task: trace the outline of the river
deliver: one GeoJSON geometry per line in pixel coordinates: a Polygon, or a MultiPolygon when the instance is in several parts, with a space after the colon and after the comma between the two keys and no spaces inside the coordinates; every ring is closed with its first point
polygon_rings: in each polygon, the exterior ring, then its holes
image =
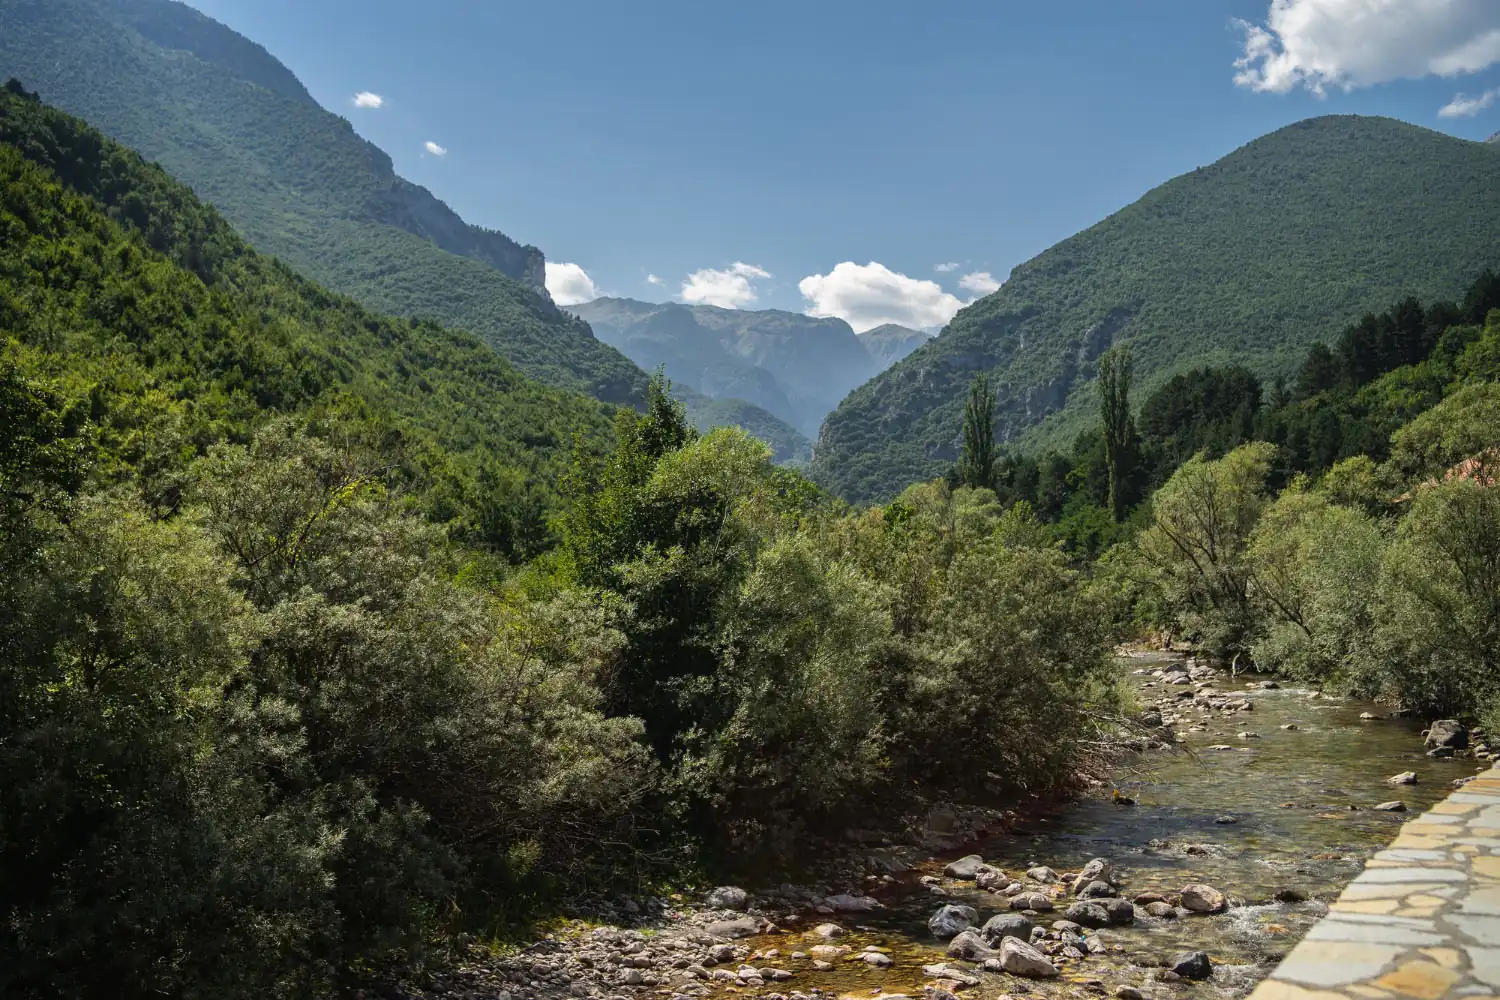
{"type": "MultiPolygon", "coordinates": [[[[979,842],[921,866],[881,893],[884,909],[843,921],[853,932],[838,943],[887,948],[896,964],[884,972],[851,962],[797,976],[798,991],[816,987],[836,995],[922,994],[922,964],[943,961],[943,944],[927,931],[926,920],[944,902],[968,903],[984,918],[1003,909],[1003,898],[945,878],[941,884],[951,898],[936,898],[918,877],[940,875],[946,862],[973,852],[1013,875],[1037,864],[1074,872],[1095,856],[1112,862],[1124,896],[1180,889],[1185,883],[1208,883],[1243,903],[1220,915],[1168,920],[1139,919],[1134,926],[1095,931],[1109,951],[1070,965],[1058,981],[1021,981],[1008,976],[987,976],[965,998],[1025,992],[1035,996],[1073,996],[1131,985],[1153,992],[1154,971],[1163,959],[1182,951],[1206,950],[1216,965],[1212,980],[1201,983],[1174,982],[1170,995],[1184,997],[1244,996],[1300,938],[1374,852],[1389,844],[1404,819],[1446,796],[1453,780],[1479,770],[1478,761],[1430,759],[1423,754],[1418,722],[1389,718],[1389,707],[1325,698],[1289,683],[1274,691],[1248,687],[1263,678],[1219,676],[1217,689],[1248,698],[1253,709],[1232,714],[1188,712],[1174,728],[1183,738],[1178,751],[1149,750],[1119,769],[1112,786],[1004,835],[979,842]],[[1386,778],[1409,769],[1419,775],[1416,785],[1392,787],[1386,778]],[[1399,798],[1409,813],[1375,811],[1372,806],[1399,798]],[[1281,889],[1307,894],[1304,902],[1274,902],[1281,889]],[[1136,804],[1116,803],[1116,790],[1136,804]]],[[[1144,704],[1180,691],[1140,675],[1144,704]]],[[[1164,657],[1140,657],[1127,662],[1133,670],[1164,666],[1164,657]]]]}

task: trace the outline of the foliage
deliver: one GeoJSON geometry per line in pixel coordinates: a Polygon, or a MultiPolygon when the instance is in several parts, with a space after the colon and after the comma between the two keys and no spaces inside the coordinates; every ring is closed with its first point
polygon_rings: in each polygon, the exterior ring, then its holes
{"type": "Polygon", "coordinates": [[[1097,372],[1097,382],[1106,461],[1108,472],[1109,507],[1113,520],[1117,522],[1125,518],[1127,508],[1129,480],[1133,471],[1136,436],[1129,396],[1133,370],[1133,359],[1130,347],[1126,344],[1108,350],[1100,357],[1097,372]]]}
{"type": "MultiPolygon", "coordinates": [[[[816,479],[851,502],[893,497],[905,484],[940,474],[955,458],[965,392],[974,374],[987,371],[998,389],[999,438],[1032,448],[1062,445],[1091,421],[1095,396],[1089,383],[1094,361],[1110,343],[1128,339],[1134,348],[1139,394],[1144,398],[1173,376],[1206,366],[1241,365],[1262,378],[1293,375],[1308,348],[1357,318],[1408,294],[1427,301],[1458,295],[1484,268],[1495,266],[1494,235],[1500,222],[1500,145],[1469,142],[1389,119],[1329,115],[1297,123],[1255,141],[1216,162],[1169,181],[1115,214],[1016,268],[1001,289],[961,311],[936,340],[850,394],[825,423],[813,469],[816,479]]],[[[1422,355],[1422,351],[1370,354],[1376,365],[1422,355]]]]}
{"type": "Polygon", "coordinates": [[[223,213],[258,250],[278,256],[299,272],[378,311],[466,329],[533,378],[610,402],[637,404],[643,399],[646,377],[620,353],[595,339],[586,324],[562,312],[541,294],[541,252],[465,222],[431,194],[395,175],[389,156],[357,135],[350,122],[317,106],[291,73],[264,50],[184,4],[162,0],[17,0],[0,11],[0,75],[17,76],[44,97],[165,167],[223,213]]]}
{"type": "Polygon", "coordinates": [[[993,489],[995,482],[994,394],[987,376],[979,375],[971,386],[964,413],[963,442],[962,451],[955,471],[958,483],[969,488],[993,489]]]}

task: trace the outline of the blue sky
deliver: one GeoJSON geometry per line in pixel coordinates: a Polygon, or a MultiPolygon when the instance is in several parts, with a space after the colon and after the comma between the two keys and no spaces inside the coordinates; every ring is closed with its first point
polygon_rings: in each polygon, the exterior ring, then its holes
{"type": "Polygon", "coordinates": [[[601,0],[192,0],[195,6],[266,46],[301,78],[316,98],[393,156],[399,173],[433,190],[469,220],[541,247],[553,263],[560,300],[597,292],[657,300],[673,298],[844,315],[860,329],[882,319],[932,327],[1015,265],[1139,197],[1146,190],[1287,123],[1327,112],[1388,115],[1476,140],[1500,130],[1500,0],[1279,0],[1094,0],[764,1],[754,4],[601,0]],[[378,94],[380,107],[356,107],[359,93],[378,94]]]}

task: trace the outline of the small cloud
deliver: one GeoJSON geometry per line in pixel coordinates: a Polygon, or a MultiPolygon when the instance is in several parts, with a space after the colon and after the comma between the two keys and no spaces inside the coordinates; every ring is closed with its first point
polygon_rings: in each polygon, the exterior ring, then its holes
{"type": "Polygon", "coordinates": [[[942,263],[934,265],[933,270],[939,273],[950,273],[957,270],[962,265],[958,262],[954,261],[942,263]]]}
{"type": "Polygon", "coordinates": [[[599,291],[592,279],[581,266],[574,263],[545,261],[545,287],[558,306],[571,306],[591,301],[599,297],[599,291]]]}
{"type": "Polygon", "coordinates": [[[664,279],[652,273],[648,273],[645,280],[649,285],[660,286],[664,284],[664,279]]]}
{"type": "Polygon", "coordinates": [[[710,305],[733,309],[741,308],[758,300],[758,294],[753,284],[756,279],[768,279],[773,276],[762,267],[742,262],[735,262],[729,269],[702,269],[689,275],[681,286],[680,297],[686,303],[710,305]]]}
{"type": "Polygon", "coordinates": [[[964,275],[959,280],[960,287],[979,296],[988,295],[998,290],[1003,283],[995,279],[989,271],[979,271],[964,275]]]}
{"type": "Polygon", "coordinates": [[[883,324],[893,323],[919,330],[944,326],[964,304],[957,297],[945,291],[935,281],[916,279],[892,270],[877,262],[861,265],[847,261],[838,264],[826,275],[816,274],[803,278],[797,287],[808,303],[807,314],[816,317],[835,317],[843,319],[857,332],[861,333],[883,324]]]}
{"type": "Polygon", "coordinates": [[[1472,117],[1491,107],[1500,96],[1500,88],[1495,88],[1472,97],[1462,93],[1458,94],[1446,105],[1439,110],[1439,117],[1445,118],[1472,117]]]}
{"type": "Polygon", "coordinates": [[[434,156],[442,157],[447,155],[448,149],[433,141],[428,140],[424,145],[426,152],[434,156]]]}
{"type": "Polygon", "coordinates": [[[351,101],[356,108],[367,109],[379,109],[383,107],[384,99],[381,95],[367,91],[356,94],[351,101]]]}

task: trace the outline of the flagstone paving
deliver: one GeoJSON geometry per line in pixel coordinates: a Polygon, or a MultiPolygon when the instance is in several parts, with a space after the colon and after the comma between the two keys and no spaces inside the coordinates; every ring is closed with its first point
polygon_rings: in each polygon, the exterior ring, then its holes
{"type": "Polygon", "coordinates": [[[1251,994],[1250,1000],[1379,1000],[1389,998],[1500,1000],[1500,770],[1492,770],[1471,781],[1425,813],[1406,823],[1389,848],[1375,855],[1330,910],[1266,981],[1251,994]]]}

